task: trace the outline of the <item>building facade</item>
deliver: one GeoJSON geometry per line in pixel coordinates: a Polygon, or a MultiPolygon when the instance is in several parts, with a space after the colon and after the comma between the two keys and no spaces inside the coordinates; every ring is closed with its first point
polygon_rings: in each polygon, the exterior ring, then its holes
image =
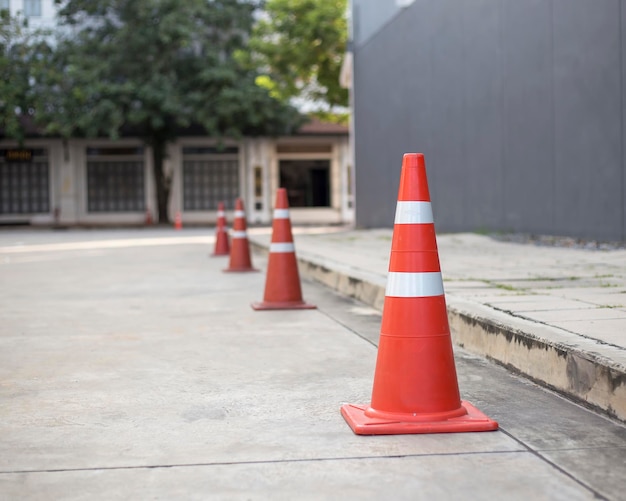
{"type": "MultiPolygon", "coordinates": [[[[347,127],[313,122],[304,125],[294,136],[278,138],[247,138],[241,141],[228,143],[221,149],[210,137],[183,137],[168,147],[165,169],[171,178],[171,191],[168,210],[170,219],[180,214],[184,223],[199,224],[215,222],[218,202],[223,201],[228,209],[233,209],[236,197],[244,200],[249,223],[266,224],[271,222],[275,191],[279,187],[287,187],[293,224],[351,224],[354,219],[351,167],[347,127]]],[[[140,224],[156,219],[157,208],[151,151],[137,139],[125,138],[119,141],[30,137],[21,149],[14,140],[0,140],[0,224],[58,224],[67,225],[140,224]]],[[[31,28],[56,28],[56,7],[54,0],[0,0],[0,9],[8,9],[12,15],[23,14],[31,28]]]]}
{"type": "Polygon", "coordinates": [[[5,9],[9,11],[12,16],[20,14],[28,21],[29,27],[51,29],[55,28],[57,23],[56,18],[57,8],[53,0],[0,0],[0,10],[5,9]]]}
{"type": "Polygon", "coordinates": [[[626,131],[626,8],[621,0],[352,0],[353,103],[354,107],[357,225],[363,227],[392,226],[402,157],[405,152],[424,152],[438,231],[513,231],[612,240],[626,240],[626,131]]]}
{"type": "MultiPolygon", "coordinates": [[[[315,122],[304,126],[293,136],[278,138],[249,138],[219,146],[208,137],[184,137],[168,146],[165,168],[171,179],[169,214],[171,221],[179,213],[184,223],[211,224],[215,222],[218,202],[223,201],[229,211],[234,209],[235,198],[241,197],[245,204],[248,221],[253,224],[267,224],[271,222],[275,190],[284,186],[288,191],[292,223],[297,224],[350,224],[354,218],[348,133],[346,128],[315,122]]],[[[151,150],[136,139],[128,138],[113,141],[102,139],[79,139],[31,138],[22,149],[12,140],[0,140],[0,224],[82,225],[141,224],[156,219],[157,209],[151,150]]]]}

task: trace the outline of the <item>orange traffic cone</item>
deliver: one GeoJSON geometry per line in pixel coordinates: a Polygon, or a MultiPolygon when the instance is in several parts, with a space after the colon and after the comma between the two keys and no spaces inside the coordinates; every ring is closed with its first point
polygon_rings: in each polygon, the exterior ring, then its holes
{"type": "Polygon", "coordinates": [[[180,212],[176,212],[175,219],[174,228],[177,230],[181,230],[183,226],[182,223],[182,217],[180,212]]]}
{"type": "Polygon", "coordinates": [[[253,268],[251,262],[249,241],[247,235],[246,218],[242,199],[237,197],[235,206],[233,230],[231,234],[232,241],[231,245],[229,267],[222,271],[229,272],[251,272],[259,270],[253,268]]]}
{"type": "Polygon", "coordinates": [[[148,226],[152,225],[153,223],[153,219],[151,210],[149,208],[146,210],[145,217],[145,225],[148,226]]]}
{"type": "Polygon", "coordinates": [[[460,399],[430,200],[423,154],[404,154],[394,227],[379,345],[370,406],[346,404],[341,409],[342,415],[355,433],[366,435],[489,431],[498,429],[498,423],[490,419],[469,403],[460,399]]]}
{"type": "Polygon", "coordinates": [[[278,188],[276,196],[276,203],[273,218],[273,225],[264,296],[263,302],[252,303],[252,308],[256,310],[299,309],[313,309],[317,307],[303,301],[289,214],[287,193],[285,188],[278,188]]]}
{"type": "Polygon", "coordinates": [[[226,225],[226,221],[223,202],[218,202],[217,218],[216,239],[214,251],[212,256],[218,256],[229,255],[230,248],[226,225]]]}

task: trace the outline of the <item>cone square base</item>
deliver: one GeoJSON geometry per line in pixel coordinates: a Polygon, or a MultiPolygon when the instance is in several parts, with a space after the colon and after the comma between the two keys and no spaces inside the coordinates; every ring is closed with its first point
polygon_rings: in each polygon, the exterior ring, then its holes
{"type": "Polygon", "coordinates": [[[318,308],[314,305],[303,302],[268,302],[265,301],[261,302],[255,302],[250,305],[255,310],[279,310],[302,309],[314,309],[318,308]]]}
{"type": "Polygon", "coordinates": [[[257,272],[260,270],[253,268],[228,268],[221,271],[226,272],[257,272]]]}
{"type": "Polygon", "coordinates": [[[432,421],[402,421],[413,416],[398,413],[398,420],[372,418],[364,414],[368,405],[360,405],[346,404],[341,407],[341,414],[356,435],[381,435],[414,434],[449,433],[468,432],[494,431],[498,429],[498,423],[488,417],[468,402],[462,400],[461,405],[468,412],[464,416],[442,420],[432,421]]]}

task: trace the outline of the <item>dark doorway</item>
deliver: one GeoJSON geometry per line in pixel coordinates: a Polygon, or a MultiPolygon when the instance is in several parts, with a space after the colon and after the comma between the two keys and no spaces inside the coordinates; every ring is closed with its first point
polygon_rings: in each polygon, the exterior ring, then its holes
{"type": "Polygon", "coordinates": [[[280,180],[280,186],[286,188],[290,207],[330,207],[330,160],[282,160],[279,162],[280,180]]]}

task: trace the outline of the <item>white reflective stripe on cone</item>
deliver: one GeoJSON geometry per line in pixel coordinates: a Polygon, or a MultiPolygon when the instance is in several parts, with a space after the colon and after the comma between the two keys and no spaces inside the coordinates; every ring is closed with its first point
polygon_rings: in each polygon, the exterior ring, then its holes
{"type": "Polygon", "coordinates": [[[231,237],[234,238],[247,238],[247,231],[232,231],[231,233],[231,237]]]}
{"type": "Polygon", "coordinates": [[[237,210],[235,211],[234,212],[234,216],[235,218],[240,217],[238,218],[245,217],[245,211],[237,210]]]}
{"type": "Polygon", "coordinates": [[[270,252],[279,253],[284,253],[295,252],[295,248],[294,243],[271,243],[270,246],[270,252]]]}
{"type": "Polygon", "coordinates": [[[289,210],[287,209],[274,209],[273,218],[276,219],[289,219],[289,210]]]}
{"type": "Polygon", "coordinates": [[[389,272],[387,280],[386,296],[401,297],[427,297],[443,295],[444,291],[441,272],[424,272],[420,273],[406,272],[389,272]]]}
{"type": "Polygon", "coordinates": [[[432,207],[430,202],[422,201],[398,201],[397,203],[394,224],[422,224],[433,223],[432,207]]]}
{"type": "Polygon", "coordinates": [[[224,211],[217,211],[217,217],[224,217],[225,215],[224,211]]]}

